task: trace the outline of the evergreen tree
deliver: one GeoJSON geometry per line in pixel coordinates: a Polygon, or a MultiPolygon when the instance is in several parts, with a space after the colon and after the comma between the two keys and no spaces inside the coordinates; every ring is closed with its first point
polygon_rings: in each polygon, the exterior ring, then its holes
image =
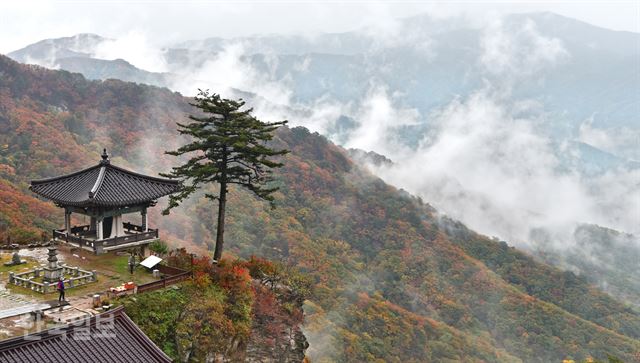
{"type": "Polygon", "coordinates": [[[247,188],[260,198],[269,201],[274,207],[272,194],[279,188],[266,186],[271,179],[271,169],[283,165],[270,159],[275,156],[287,154],[288,150],[276,150],[268,147],[266,143],[273,138],[273,133],[278,127],[285,125],[288,121],[272,122],[262,122],[252,115],[253,108],[241,110],[246,103],[241,99],[237,101],[222,98],[217,94],[199,90],[199,94],[195,98],[195,102],[190,104],[202,111],[201,115],[189,115],[191,123],[185,124],[178,123],[178,130],[180,134],[191,136],[192,142],[182,146],[174,151],[166,151],[167,154],[177,156],[187,155],[191,158],[182,165],[174,167],[170,173],[163,176],[181,180],[181,190],[170,197],[169,204],[162,214],[168,214],[170,210],[178,205],[205,184],[215,183],[219,184],[219,195],[205,194],[206,198],[218,201],[218,218],[214,259],[220,260],[223,248],[226,199],[229,185],[234,184],[247,188]]]}

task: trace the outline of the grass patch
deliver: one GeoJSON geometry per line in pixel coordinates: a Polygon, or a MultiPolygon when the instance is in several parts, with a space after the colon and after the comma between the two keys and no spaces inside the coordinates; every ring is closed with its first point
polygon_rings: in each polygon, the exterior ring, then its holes
{"type": "MultiPolygon", "coordinates": [[[[126,282],[132,281],[138,285],[158,280],[143,267],[139,266],[134,270],[134,274],[129,274],[128,255],[121,256],[111,253],[97,256],[88,251],[72,248],[66,245],[58,245],[58,257],[62,259],[64,264],[89,271],[96,270],[98,277],[98,281],[78,287],[69,288],[67,283],[66,297],[70,297],[91,295],[109,290],[109,288],[114,287],[126,282]]],[[[4,262],[9,262],[12,258],[12,253],[0,253],[0,281],[8,282],[9,272],[18,273],[34,269],[44,263],[29,257],[21,257],[28,263],[10,267],[4,266],[4,262]]],[[[51,299],[57,292],[54,287],[49,294],[42,294],[23,287],[6,284],[7,289],[16,293],[44,300],[51,299]]]]}
{"type": "Polygon", "coordinates": [[[120,283],[132,281],[138,285],[158,280],[143,267],[139,266],[135,269],[133,274],[129,274],[128,259],[128,255],[119,256],[114,253],[109,253],[97,256],[87,251],[78,249],[72,250],[67,246],[63,246],[58,249],[64,255],[66,264],[73,266],[77,266],[88,271],[95,270],[98,272],[98,279],[106,277],[112,287],[120,283]]]}
{"type": "Polygon", "coordinates": [[[6,253],[2,252],[4,253],[0,253],[0,275],[0,279],[8,279],[9,272],[19,273],[27,270],[31,270],[37,268],[35,267],[40,267],[40,264],[36,261],[28,257],[21,256],[22,261],[27,261],[27,263],[18,265],[10,266],[5,266],[4,264],[12,261],[12,257],[13,253],[6,253]]]}

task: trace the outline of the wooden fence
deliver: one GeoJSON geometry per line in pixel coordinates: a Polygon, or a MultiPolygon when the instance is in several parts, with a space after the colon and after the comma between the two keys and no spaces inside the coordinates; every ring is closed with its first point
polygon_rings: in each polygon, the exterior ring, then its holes
{"type": "Polygon", "coordinates": [[[161,280],[151,282],[146,284],[138,285],[136,289],[137,293],[152,291],[166,287],[183,281],[192,278],[192,271],[187,271],[173,267],[163,265],[159,265],[156,267],[162,274],[161,280]]]}

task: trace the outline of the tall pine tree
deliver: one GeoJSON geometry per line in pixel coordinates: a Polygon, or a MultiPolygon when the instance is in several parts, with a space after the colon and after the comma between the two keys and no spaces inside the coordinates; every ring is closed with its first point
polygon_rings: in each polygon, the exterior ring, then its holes
{"type": "Polygon", "coordinates": [[[271,157],[287,154],[288,150],[276,150],[268,147],[267,142],[273,138],[273,133],[278,127],[285,125],[288,121],[272,122],[262,122],[252,115],[253,108],[241,110],[246,103],[241,99],[237,101],[222,98],[217,94],[211,94],[207,91],[200,91],[191,105],[201,110],[204,116],[189,115],[191,123],[185,124],[178,123],[178,130],[180,134],[191,136],[192,142],[166,154],[177,156],[187,155],[191,158],[182,165],[174,167],[170,173],[163,176],[181,180],[181,190],[170,197],[169,204],[162,214],[166,214],[204,185],[212,183],[219,184],[219,195],[205,194],[206,198],[218,201],[218,214],[216,240],[214,259],[219,260],[223,252],[226,199],[229,185],[234,184],[247,188],[260,198],[273,203],[272,194],[279,188],[266,186],[271,179],[272,168],[282,167],[281,163],[273,161],[271,157]]]}

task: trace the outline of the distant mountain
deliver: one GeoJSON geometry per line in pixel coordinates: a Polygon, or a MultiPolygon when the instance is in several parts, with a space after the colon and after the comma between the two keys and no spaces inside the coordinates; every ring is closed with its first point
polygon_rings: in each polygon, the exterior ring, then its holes
{"type": "MultiPolygon", "coordinates": [[[[199,70],[231,46],[241,46],[240,61],[246,63],[264,78],[255,84],[271,81],[286,84],[297,107],[313,107],[317,100],[333,100],[346,103],[360,101],[368,96],[372,86],[386,87],[389,94],[403,94],[399,107],[414,108],[420,112],[420,118],[411,131],[392,128],[398,139],[413,147],[424,134],[424,126],[429,124],[431,111],[447,104],[457,97],[465,97],[484,88],[488,82],[502,91],[507,89],[512,100],[524,99],[539,102],[544,108],[546,124],[540,126],[557,139],[577,139],[578,127],[588,119],[594,127],[621,132],[626,128],[637,131],[640,102],[637,86],[640,82],[640,34],[608,30],[551,13],[510,14],[490,25],[480,25],[460,19],[436,19],[423,15],[398,20],[394,26],[382,32],[370,27],[346,33],[289,36],[279,35],[250,37],[231,39],[211,38],[174,44],[161,52],[169,74],[151,74],[114,60],[93,63],[92,49],[107,39],[95,35],[83,34],[74,37],[45,40],[8,54],[15,60],[79,72],[92,79],[115,78],[173,88],[177,87],[176,79],[192,79],[191,83],[211,81],[199,70]]],[[[640,158],[633,145],[620,145],[615,156],[628,159],[640,158]]],[[[339,140],[341,135],[327,135],[339,140]]],[[[245,89],[256,94],[256,89],[245,89]]]]}
{"type": "Polygon", "coordinates": [[[574,248],[562,250],[551,246],[541,247],[537,253],[547,262],[576,272],[586,277],[590,282],[599,286],[605,291],[640,309],[640,264],[640,238],[636,236],[601,227],[596,225],[581,225],[575,230],[574,237],[576,243],[574,248]]]}
{"type": "Polygon", "coordinates": [[[110,60],[105,60],[83,57],[67,57],[58,59],[56,64],[62,69],[72,72],[80,73],[90,79],[104,80],[105,79],[115,79],[164,87],[172,82],[173,76],[167,73],[162,73],[150,72],[139,69],[122,59],[110,60]]]}
{"type": "MultiPolygon", "coordinates": [[[[554,47],[553,39],[566,53],[566,58],[560,57],[557,64],[546,71],[542,79],[533,79],[514,85],[514,96],[540,99],[560,118],[554,122],[563,123],[563,119],[575,124],[595,115],[597,125],[608,127],[616,125],[636,126],[637,120],[636,111],[640,104],[636,87],[640,80],[640,71],[635,66],[640,56],[640,34],[608,30],[551,13],[530,13],[505,16],[501,23],[492,27],[481,27],[458,20],[435,20],[425,15],[399,20],[396,28],[389,34],[368,29],[336,34],[321,34],[314,37],[294,36],[274,36],[241,38],[228,40],[217,38],[181,43],[180,47],[214,53],[219,52],[229,44],[242,43],[258,70],[275,72],[275,79],[290,75],[294,83],[294,95],[305,102],[329,93],[337,99],[357,99],[367,92],[367,80],[378,78],[392,90],[406,93],[406,104],[424,111],[450,100],[453,95],[464,95],[482,85],[483,77],[501,77],[514,75],[494,74],[482,68],[492,65],[478,64],[489,36],[505,36],[504,44],[495,44],[499,47],[517,47],[508,36],[520,36],[524,42],[551,42],[543,46],[554,47]],[[308,66],[297,69],[293,65],[303,63],[308,66]]],[[[528,50],[501,48],[503,52],[528,50]]],[[[522,63],[522,67],[536,67],[531,63],[522,63]]],[[[537,69],[518,69],[520,73],[537,69]]],[[[546,54],[530,55],[543,58],[546,54]]],[[[487,59],[495,64],[499,59],[487,59]]]]}
{"type": "Polygon", "coordinates": [[[70,57],[75,57],[90,58],[96,46],[108,39],[95,34],[91,34],[84,33],[68,37],[53,39],[46,39],[7,54],[13,59],[23,63],[27,63],[40,62],[53,65],[57,60],[70,57]]]}
{"type": "Polygon", "coordinates": [[[74,36],[61,38],[44,40],[7,54],[13,59],[23,63],[40,65],[49,68],[60,69],[83,74],[86,78],[99,80],[110,79],[115,79],[164,87],[172,83],[172,75],[164,73],[151,72],[137,68],[125,60],[121,59],[109,60],[94,58],[97,47],[104,42],[112,40],[93,34],[79,34],[74,36]]]}
{"type": "Polygon", "coordinates": [[[600,175],[608,171],[623,168],[635,170],[640,169],[640,161],[631,160],[619,157],[611,153],[604,151],[585,143],[577,141],[569,141],[558,147],[562,150],[558,154],[564,165],[570,170],[575,170],[586,176],[600,175]]]}
{"type": "MultiPolygon", "coordinates": [[[[304,272],[312,281],[312,293],[305,305],[305,334],[310,344],[308,352],[313,361],[396,361],[551,362],[566,359],[606,358],[608,353],[629,362],[640,349],[640,313],[590,285],[584,276],[554,268],[502,242],[489,239],[444,216],[419,199],[384,183],[352,161],[347,151],[318,134],[301,127],[280,129],[273,142],[292,151],[284,160],[285,166],[274,175],[281,189],[275,196],[278,208],[272,209],[241,189],[233,189],[229,195],[227,235],[228,256],[262,256],[292,265],[304,272]]],[[[61,211],[27,191],[28,180],[74,171],[99,159],[99,151],[105,146],[118,163],[146,173],[165,171],[176,161],[162,153],[181,142],[174,125],[192,111],[184,97],[165,89],[113,80],[90,81],[77,74],[20,64],[0,55],[0,237],[25,242],[61,223],[61,211]]],[[[196,197],[167,217],[159,216],[160,205],[150,215],[151,223],[159,227],[164,240],[202,251],[210,247],[215,231],[214,204],[196,197]]]]}
{"type": "MultiPolygon", "coordinates": [[[[161,52],[168,73],[156,73],[136,68],[125,60],[105,60],[95,58],[95,48],[108,39],[95,35],[82,35],[39,42],[9,54],[16,60],[81,73],[90,79],[103,80],[112,78],[176,89],[177,85],[205,85],[220,72],[215,61],[223,56],[222,65],[235,61],[241,71],[250,71],[261,77],[245,83],[243,91],[235,89],[226,95],[245,98],[249,103],[267,109],[269,117],[284,118],[314,128],[314,122],[328,122],[322,133],[338,144],[347,145],[365,119],[359,106],[371,98],[372,90],[383,89],[395,108],[418,110],[417,122],[400,126],[391,125],[384,135],[411,152],[424,143],[435,126],[434,117],[446,106],[483,91],[517,111],[524,103],[523,112],[514,112],[516,120],[524,119],[537,131],[549,138],[563,176],[576,175],[585,180],[609,174],[612,182],[618,180],[616,172],[622,169],[640,170],[639,126],[640,92],[640,34],[612,31],[551,13],[510,14],[488,25],[457,19],[436,19],[422,15],[399,20],[384,32],[371,28],[342,33],[292,36],[273,35],[232,39],[212,38],[171,45],[161,52]],[[290,95],[289,101],[281,103],[262,91],[261,86],[270,82],[282,86],[290,95]],[[584,123],[601,132],[590,138],[581,134],[584,123]],[[324,112],[325,104],[339,105],[339,111],[324,112]],[[613,141],[598,143],[604,136],[614,136],[613,141]],[[227,54],[237,46],[237,54],[227,54]]],[[[531,246],[531,250],[546,261],[579,273],[590,282],[599,285],[614,296],[631,303],[638,300],[637,284],[628,265],[614,261],[612,265],[598,266],[599,262],[581,254],[585,239],[580,227],[570,240],[531,246]],[[559,250],[557,245],[574,245],[577,251],[559,250]]],[[[450,197],[469,200],[481,210],[484,220],[502,222],[491,213],[492,196],[461,189],[450,197]]],[[[349,154],[352,159],[378,165],[389,165],[389,158],[398,163],[401,159],[379,150],[364,150],[349,154]]],[[[88,140],[100,134],[94,126],[87,126],[72,117],[64,120],[64,128],[80,140],[88,140]]],[[[600,186],[616,198],[631,200],[634,195],[606,183],[600,186]]],[[[119,132],[116,145],[131,141],[124,130],[119,132]]],[[[5,151],[18,160],[27,160],[22,151],[5,151]]],[[[207,233],[207,226],[199,226],[193,234],[199,238],[207,233]]],[[[130,160],[144,154],[139,148],[124,157],[130,160]]],[[[445,201],[426,198],[439,203],[438,207],[450,213],[445,201]]],[[[106,89],[113,91],[121,83],[110,81],[106,89]]],[[[127,109],[112,112],[114,118],[121,118],[127,109]]],[[[620,256],[633,255],[633,250],[623,248],[620,256]]],[[[16,193],[11,193],[14,203],[23,203],[16,193]]],[[[23,134],[22,146],[32,139],[23,134]]],[[[591,237],[589,245],[598,243],[599,239],[591,237]]],[[[177,116],[171,112],[157,119],[177,116]]],[[[223,92],[217,85],[211,85],[212,90],[223,92]]],[[[15,164],[6,164],[5,169],[11,171],[15,164]]],[[[608,241],[608,234],[597,235],[608,241]]],[[[4,128],[0,114],[0,132],[4,128]]],[[[19,167],[30,168],[25,161],[19,167]]],[[[524,222],[514,217],[515,223],[524,222]]]]}

